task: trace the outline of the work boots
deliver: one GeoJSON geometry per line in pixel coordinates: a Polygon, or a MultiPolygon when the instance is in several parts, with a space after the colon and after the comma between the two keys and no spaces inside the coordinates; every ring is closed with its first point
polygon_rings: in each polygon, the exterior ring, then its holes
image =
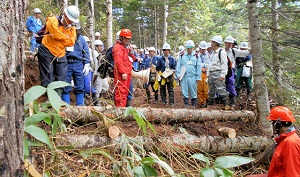
{"type": "Polygon", "coordinates": [[[197,102],[197,98],[192,98],[191,100],[193,108],[196,108],[197,102]]]}
{"type": "Polygon", "coordinates": [[[214,99],[208,99],[207,101],[207,105],[213,105],[214,103],[214,99]]]}
{"type": "Polygon", "coordinates": [[[183,100],[186,108],[188,107],[189,103],[189,102],[188,98],[184,98],[183,100]]]}
{"type": "Polygon", "coordinates": [[[126,108],[127,107],[131,106],[131,100],[127,100],[126,104],[126,108]]]}
{"type": "Polygon", "coordinates": [[[226,97],[222,97],[222,104],[224,105],[224,109],[227,110],[231,109],[230,108],[229,104],[228,103],[228,98],[226,97]]]}
{"type": "Polygon", "coordinates": [[[240,90],[242,89],[236,88],[236,94],[237,92],[236,98],[239,98],[240,96],[240,90]]]}
{"type": "Polygon", "coordinates": [[[92,93],[92,98],[94,106],[101,106],[100,101],[99,103],[99,98],[96,93],[92,93]]]}
{"type": "Polygon", "coordinates": [[[158,92],[155,92],[155,97],[154,104],[158,103],[158,92]]]}
{"type": "Polygon", "coordinates": [[[251,99],[251,90],[249,89],[247,89],[247,100],[250,101],[251,99]]]}
{"type": "Polygon", "coordinates": [[[230,94],[229,99],[229,104],[231,107],[235,107],[235,103],[236,101],[235,96],[231,96],[230,94]]]}
{"type": "Polygon", "coordinates": [[[148,89],[146,89],[147,99],[146,97],[145,101],[149,102],[151,98],[150,90],[148,89]]]}

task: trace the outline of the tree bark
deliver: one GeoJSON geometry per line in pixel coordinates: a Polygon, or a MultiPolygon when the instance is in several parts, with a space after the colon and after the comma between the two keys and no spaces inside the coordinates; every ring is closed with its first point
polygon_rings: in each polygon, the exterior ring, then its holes
{"type": "MultiPolygon", "coordinates": [[[[145,116],[148,121],[158,123],[164,124],[168,123],[185,122],[195,121],[196,122],[203,122],[209,120],[225,121],[229,120],[236,121],[240,120],[245,121],[254,121],[255,117],[254,113],[250,111],[230,111],[208,110],[186,109],[175,109],[153,108],[136,108],[136,110],[141,112],[145,116]]],[[[69,107],[61,111],[61,115],[75,122],[87,123],[100,121],[98,120],[100,119],[91,112],[91,107],[85,107],[82,106],[78,107],[69,107]]],[[[93,107],[98,111],[102,112],[106,117],[114,119],[123,116],[127,108],[117,108],[104,110],[102,107],[93,107]]],[[[120,122],[121,121],[136,120],[130,114],[129,116],[121,118],[120,122]]]]}
{"type": "Polygon", "coordinates": [[[226,127],[221,126],[217,127],[217,129],[221,136],[227,138],[234,138],[236,137],[236,133],[235,129],[233,129],[229,127],[226,127]]]}
{"type": "Polygon", "coordinates": [[[168,26],[167,24],[168,10],[168,0],[165,0],[164,3],[164,22],[163,35],[163,39],[162,43],[165,44],[167,40],[167,30],[168,26]]]}
{"type": "Polygon", "coordinates": [[[270,111],[270,107],[268,97],[268,92],[267,87],[265,83],[265,69],[262,54],[263,54],[262,49],[262,44],[260,34],[260,26],[258,18],[257,0],[248,0],[248,10],[249,26],[249,30],[252,50],[251,51],[253,59],[253,70],[255,90],[255,94],[257,99],[257,110],[258,114],[259,122],[262,126],[264,130],[263,130],[266,134],[271,135],[273,131],[270,122],[265,118],[269,115],[270,111]]]}
{"type": "MultiPolygon", "coordinates": [[[[88,10],[87,11],[87,33],[89,34],[87,34],[90,38],[91,41],[90,42],[91,46],[89,47],[92,49],[94,49],[95,34],[94,33],[94,0],[90,0],[86,1],[87,3],[88,10]]],[[[91,52],[92,58],[94,58],[94,52],[91,52]]]]}
{"type": "Polygon", "coordinates": [[[24,80],[24,60],[26,59],[25,52],[25,34],[24,21],[25,17],[24,14],[26,7],[26,0],[2,0],[0,3],[0,23],[1,21],[0,30],[0,73],[0,111],[0,177],[10,177],[15,176],[19,177],[23,176],[24,167],[23,166],[23,102],[24,80]]]}
{"type": "Polygon", "coordinates": [[[107,48],[111,47],[113,44],[113,28],[112,30],[113,23],[112,8],[112,0],[106,0],[107,14],[107,48]]]}
{"type": "Polygon", "coordinates": [[[279,47],[279,43],[277,43],[279,37],[278,30],[278,0],[272,0],[272,38],[272,52],[273,64],[273,68],[275,75],[275,79],[278,85],[281,86],[282,86],[282,62],[280,61],[279,50],[278,45],[279,47]]]}
{"type": "MultiPolygon", "coordinates": [[[[256,151],[265,149],[268,146],[273,143],[272,140],[266,137],[259,136],[247,137],[226,138],[226,139],[219,136],[202,136],[200,137],[193,135],[176,134],[170,137],[157,137],[153,138],[141,136],[135,137],[129,137],[132,139],[142,143],[146,148],[156,146],[154,147],[158,148],[163,151],[165,150],[167,151],[170,146],[179,148],[183,150],[198,150],[203,151],[209,153],[224,153],[231,152],[252,151],[256,151]]],[[[112,139],[98,135],[63,135],[59,136],[55,139],[56,145],[65,146],[73,146],[80,149],[85,148],[98,148],[104,146],[115,145],[121,143],[121,137],[119,137],[112,139]]]]}

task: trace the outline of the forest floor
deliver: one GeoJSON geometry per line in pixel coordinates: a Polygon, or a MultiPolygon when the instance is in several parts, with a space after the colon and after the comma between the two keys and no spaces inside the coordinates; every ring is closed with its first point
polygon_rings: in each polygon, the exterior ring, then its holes
{"type": "MultiPolygon", "coordinates": [[[[52,160],[51,159],[50,151],[42,148],[34,148],[32,154],[35,159],[35,164],[40,173],[47,171],[51,171],[52,176],[93,176],[90,174],[105,174],[108,176],[113,176],[111,163],[106,163],[104,157],[99,155],[92,158],[83,159],[78,155],[79,151],[78,149],[76,153],[71,151],[62,151],[59,153],[63,156],[59,158],[59,164],[51,164],[52,160]],[[92,171],[96,171],[96,173],[92,173],[92,171]]],[[[175,134],[180,133],[179,127],[183,128],[190,134],[200,136],[219,136],[219,134],[215,128],[217,126],[224,126],[232,128],[236,130],[238,136],[259,136],[263,135],[260,128],[257,126],[256,122],[228,121],[223,122],[211,121],[207,121],[203,123],[193,122],[166,124],[153,124],[156,131],[155,135],[149,131],[147,136],[153,137],[158,135],[161,136],[169,136],[175,134]]],[[[152,104],[145,101],[146,95],[144,88],[135,88],[134,93],[134,98],[132,102],[132,107],[166,108],[164,109],[178,109],[185,108],[181,94],[180,88],[179,86],[175,88],[175,106],[163,105],[162,103],[152,104]]],[[[165,155],[165,157],[175,171],[186,171],[185,176],[198,176],[200,172],[195,172],[195,168],[193,168],[193,164],[190,162],[184,165],[185,161],[189,161],[188,157],[193,152],[180,152],[171,148],[168,152],[178,155],[165,155]],[[167,157],[173,156],[177,160],[167,158],[167,157]]],[[[40,84],[38,65],[37,59],[33,60],[28,59],[25,64],[25,89],[27,90],[31,87],[40,84]]],[[[81,126],[75,125],[66,126],[69,134],[83,134],[87,132],[91,134],[97,134],[98,126],[95,122],[90,124],[81,126]]],[[[129,137],[134,137],[142,134],[135,121],[117,123],[124,134],[129,137]]],[[[268,167],[268,162],[265,164],[259,167],[245,168],[236,168],[235,176],[244,176],[251,173],[264,173],[268,167]]],[[[238,103],[236,109],[246,109],[255,112],[255,100],[247,102],[243,93],[239,104],[238,103]]],[[[207,108],[201,108],[197,107],[196,109],[209,110],[222,110],[222,105],[214,105],[207,108]]],[[[112,103],[111,94],[106,94],[105,98],[100,99],[106,105],[112,103]]],[[[40,97],[37,102],[43,102],[47,99],[44,97],[40,97]]],[[[245,152],[241,152],[237,155],[249,155],[245,152]]],[[[74,102],[74,94],[71,100],[71,106],[74,102]]],[[[255,152],[253,156],[257,155],[262,152],[255,152]]],[[[160,175],[165,174],[160,170],[160,175]]],[[[120,176],[128,176],[126,173],[120,176]]],[[[212,155],[213,158],[219,155],[212,155]]],[[[196,164],[197,167],[200,164],[196,164]]]]}

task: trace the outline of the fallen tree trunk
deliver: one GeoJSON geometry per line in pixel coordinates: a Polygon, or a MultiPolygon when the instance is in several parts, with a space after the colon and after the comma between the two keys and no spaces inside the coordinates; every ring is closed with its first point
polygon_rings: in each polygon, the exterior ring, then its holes
{"type": "MultiPolygon", "coordinates": [[[[238,121],[240,120],[246,122],[254,121],[255,117],[254,113],[250,111],[230,111],[210,110],[188,109],[176,109],[154,108],[134,108],[138,111],[144,114],[144,115],[148,121],[158,123],[164,124],[180,122],[202,122],[210,120],[223,121],[238,121]]],[[[82,106],[80,107],[68,107],[60,112],[61,115],[66,118],[71,120],[72,122],[85,123],[95,122],[100,121],[98,117],[91,113],[91,110],[94,109],[102,113],[109,118],[113,119],[116,118],[120,118],[120,121],[127,121],[134,120],[133,116],[131,115],[124,117],[123,116],[127,108],[116,108],[106,109],[102,107],[86,107],[82,106]]]]}
{"type": "MultiPolygon", "coordinates": [[[[272,143],[272,140],[266,137],[259,136],[247,137],[242,136],[233,138],[224,138],[217,136],[202,136],[200,137],[193,135],[176,134],[170,137],[152,137],[154,138],[139,136],[131,138],[147,147],[145,148],[154,146],[158,148],[163,151],[169,149],[166,147],[177,147],[181,149],[190,150],[198,150],[210,153],[240,152],[243,151],[260,151],[264,149],[272,143]]],[[[112,139],[98,135],[65,135],[63,136],[58,136],[55,140],[57,146],[73,146],[76,148],[98,148],[106,146],[114,146],[123,142],[120,136],[114,139],[112,139]]]]}

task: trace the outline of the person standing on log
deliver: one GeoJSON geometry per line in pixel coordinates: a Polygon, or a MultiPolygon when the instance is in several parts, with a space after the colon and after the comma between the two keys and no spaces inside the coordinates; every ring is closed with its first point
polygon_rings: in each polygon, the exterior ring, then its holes
{"type": "MultiPolygon", "coordinates": [[[[63,14],[57,18],[58,17],[52,16],[47,18],[45,35],[42,40],[42,44],[38,47],[38,59],[40,75],[41,85],[47,87],[51,82],[56,81],[66,81],[66,77],[67,73],[68,65],[66,57],[66,47],[70,47],[74,46],[76,39],[76,30],[72,23],[79,23],[79,10],[76,6],[72,5],[65,8],[63,14]]],[[[57,93],[61,96],[63,89],[61,88],[56,89],[57,93]]]]}
{"type": "Polygon", "coordinates": [[[135,57],[133,51],[129,48],[130,44],[131,43],[129,43],[132,38],[132,32],[128,29],[122,29],[120,33],[119,38],[113,48],[112,51],[114,62],[114,79],[115,91],[114,95],[115,103],[116,107],[126,107],[127,103],[127,97],[129,92],[132,73],[132,63],[135,59],[135,57]]]}
{"type": "Polygon", "coordinates": [[[159,81],[160,89],[160,94],[162,102],[165,106],[167,104],[166,93],[166,88],[168,89],[169,99],[169,104],[170,106],[174,106],[174,82],[176,83],[173,77],[174,72],[176,68],[176,63],[175,59],[171,56],[170,55],[171,46],[167,43],[165,43],[162,48],[163,52],[163,56],[159,57],[156,68],[157,76],[157,81],[159,81]]]}
{"type": "Polygon", "coordinates": [[[179,78],[182,94],[184,98],[183,99],[186,108],[189,104],[189,97],[191,97],[191,100],[193,108],[196,108],[197,102],[197,82],[201,80],[201,61],[199,58],[198,54],[193,51],[193,50],[195,46],[194,42],[192,40],[188,40],[185,45],[185,48],[188,50],[182,54],[179,58],[176,68],[176,72],[177,78],[179,78]]]}
{"type": "Polygon", "coordinates": [[[209,68],[209,75],[208,79],[209,89],[209,96],[207,104],[209,105],[213,105],[216,98],[216,93],[218,93],[226,110],[229,109],[228,102],[228,92],[226,91],[225,78],[227,74],[228,70],[228,63],[226,51],[221,48],[223,40],[222,37],[218,36],[214,36],[211,41],[212,49],[213,47],[213,52],[210,58],[211,60],[211,64],[209,68]]]}

